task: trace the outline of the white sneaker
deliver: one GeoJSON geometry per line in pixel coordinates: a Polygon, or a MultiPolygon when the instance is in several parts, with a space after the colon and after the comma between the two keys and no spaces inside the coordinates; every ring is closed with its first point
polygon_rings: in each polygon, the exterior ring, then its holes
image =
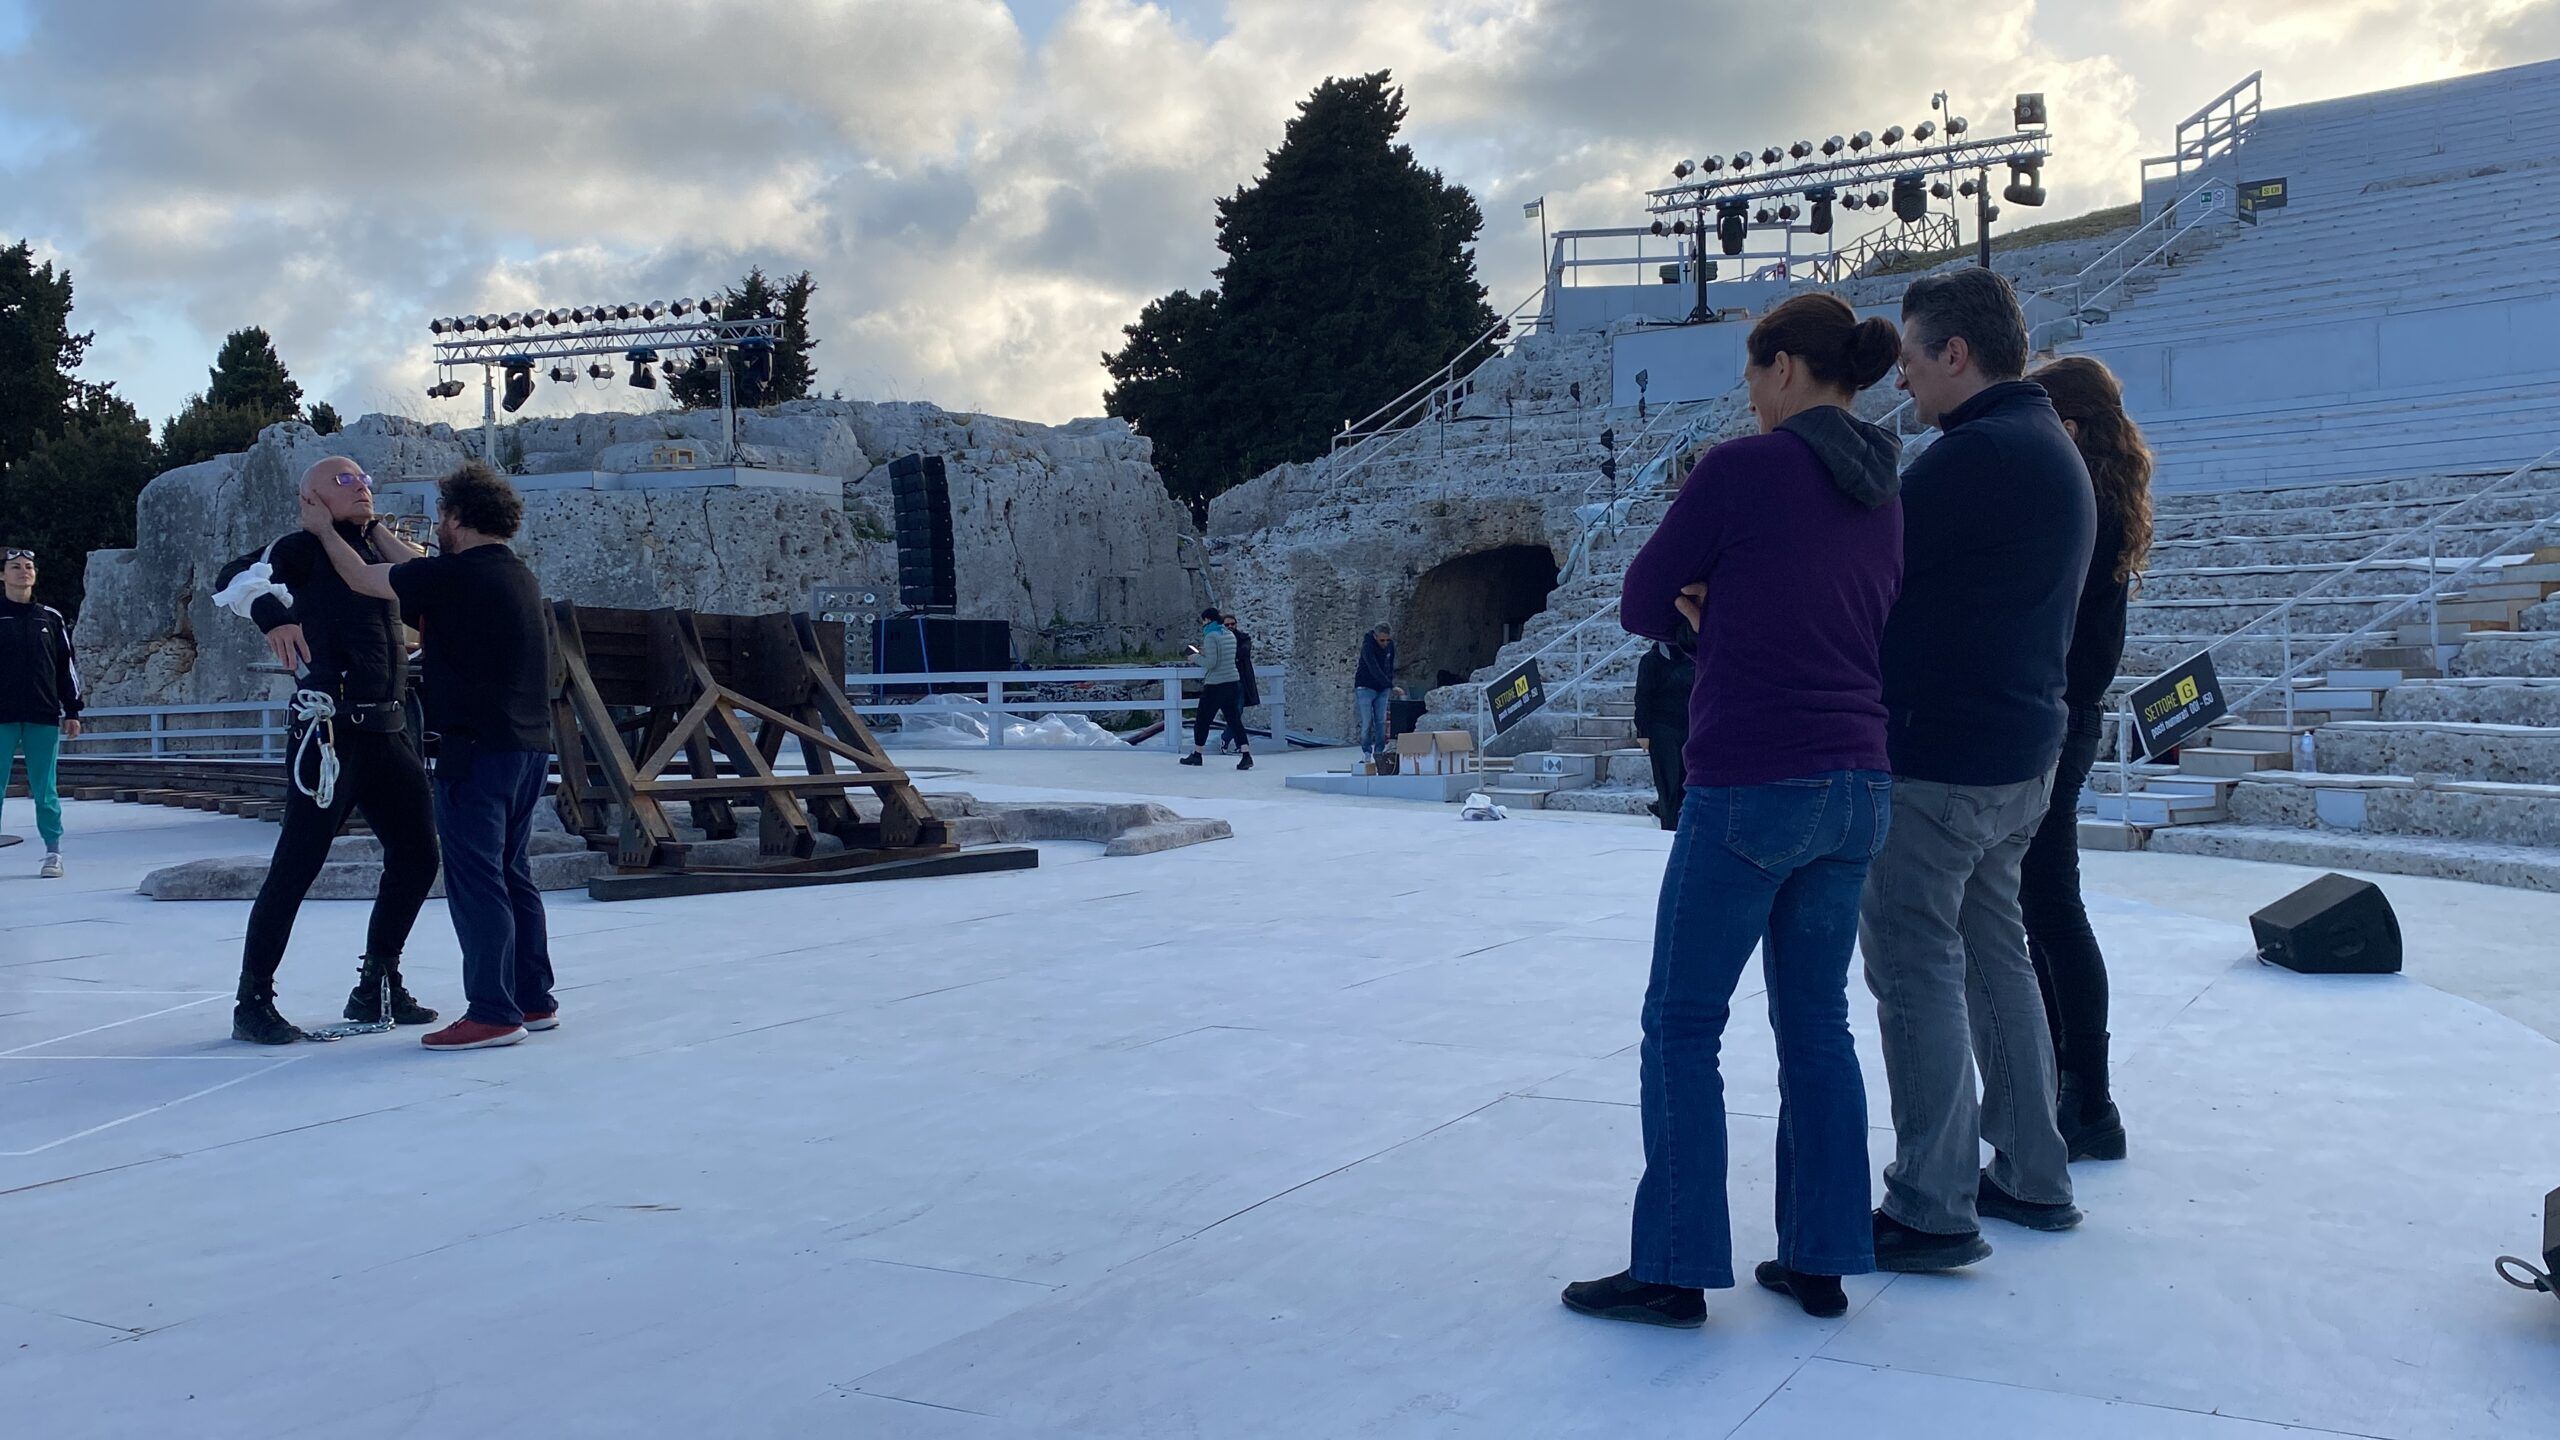
{"type": "Polygon", "coordinates": [[[59,854],[49,852],[43,860],[38,873],[40,878],[62,878],[64,874],[64,864],[59,854]]]}

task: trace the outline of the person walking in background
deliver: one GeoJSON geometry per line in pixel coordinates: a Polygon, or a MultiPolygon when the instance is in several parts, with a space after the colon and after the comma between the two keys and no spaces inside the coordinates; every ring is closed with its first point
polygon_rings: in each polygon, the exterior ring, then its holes
{"type": "Polygon", "coordinates": [[[1862,886],[1892,814],[1879,646],[1903,564],[1895,437],[1850,415],[1853,397],[1892,367],[1898,340],[1889,321],[1859,319],[1837,296],[1808,293],[1775,307],[1747,335],[1745,382],[1762,434],[1717,445],[1700,462],[1622,582],[1621,620],[1636,635],[1668,641],[1686,620],[1698,635],[1684,760],[1687,786],[1658,903],[1651,974],[1642,1010],[1641,1118],[1646,1166],[1635,1195],[1629,1268],[1564,1290],[1567,1307],[1606,1318],[1688,1327],[1704,1321],[1704,1289],[1732,1286],[1726,1121],[1718,1052],[1738,981],[1756,949],[1761,954],[1779,1061],[1777,1253],[1754,1277],[1819,1317],[1846,1313],[1841,1277],[1872,1270],[1865,1094],[1848,1019],[1847,985],[1862,886]]]}
{"type": "Polygon", "coordinates": [[[58,783],[58,760],[61,741],[79,737],[83,702],[68,623],[60,612],[35,600],[38,564],[31,550],[14,548],[0,551],[0,797],[4,795],[13,758],[23,753],[43,856],[38,867],[39,878],[62,878],[65,872],[60,851],[64,833],[58,783]]]}
{"type": "Polygon", "coordinates": [[[1891,833],[1868,878],[1860,933],[1869,983],[1877,1000],[1897,1143],[1874,1228],[1878,1265],[1892,1271],[1939,1271],[1972,1263],[1991,1253],[1978,1228],[1981,1214],[2046,1231],[2077,1225],[2065,1146],[2057,1129],[2050,1031],[2028,953],[2019,897],[2024,854],[2045,816],[2065,732],[2065,660],[2097,526],[2088,472],[2045,391],[2023,378],[2028,332],[2014,292],[1994,270],[1975,268],[1916,279],[1904,293],[1901,381],[1919,418],[1942,432],[1903,475],[1905,584],[1885,633],[1883,658],[1895,782],[1891,833]],[[1996,1152],[1987,1172],[1978,1159],[1982,1141],[1996,1152]]]}
{"type": "Polygon", "coordinates": [[[2126,1133],[2109,1089],[2108,972],[2083,902],[2077,837],[2077,801],[2100,748],[2108,692],[2122,658],[2131,585],[2147,558],[2152,536],[2151,454],[2139,429],[2126,412],[2118,379],[2096,359],[2074,356],[2046,365],[2031,377],[2047,394],[2089,471],[2096,504],[2096,538],[2078,604],[2066,669],[2066,731],[2047,812],[2022,861],[2020,906],[2055,1045],[2058,1126],[2072,1159],[2120,1160],[2126,1154],[2126,1133]]]}
{"type": "Polygon", "coordinates": [[[1396,685],[1397,651],[1390,626],[1382,621],[1361,642],[1355,678],[1355,702],[1357,707],[1359,739],[1365,759],[1375,763],[1392,741],[1390,701],[1404,698],[1405,692],[1396,685]]]}
{"type": "Polygon", "coordinates": [[[333,526],[317,499],[304,498],[304,524],[323,544],[332,568],[353,593],[394,598],[422,632],[427,727],[441,737],[433,781],[437,830],[444,846],[448,908],[463,956],[467,1012],[462,1019],[422,1038],[430,1050],[462,1050],[511,1045],[558,1024],[544,905],[530,869],[530,834],[548,775],[552,741],[548,706],[550,662],[538,580],[507,543],[521,527],[523,504],[512,484],[480,462],[470,462],[438,481],[438,555],[394,564],[368,564],[333,526]]]}
{"type": "Polygon", "coordinates": [[[1676,832],[1686,784],[1683,752],[1688,736],[1688,708],[1695,680],[1694,648],[1696,636],[1684,618],[1674,639],[1653,642],[1638,660],[1633,699],[1635,729],[1646,745],[1657,798],[1651,808],[1663,830],[1676,832]]]}
{"type": "MultiPolygon", "coordinates": [[[[1251,635],[1241,630],[1236,614],[1224,611],[1221,622],[1235,638],[1240,706],[1248,710],[1262,704],[1254,667],[1251,635]]],[[[1235,742],[1230,738],[1222,740],[1222,753],[1233,753],[1237,748],[1235,742]]],[[[1285,750],[1286,737],[1275,737],[1275,741],[1285,750]]]]}
{"type": "Polygon", "coordinates": [[[1253,760],[1242,718],[1241,687],[1235,635],[1224,626],[1220,612],[1213,607],[1202,611],[1202,641],[1190,650],[1202,666],[1202,684],[1195,715],[1193,748],[1179,763],[1192,766],[1203,765],[1207,736],[1220,717],[1224,717],[1227,735],[1240,753],[1238,771],[1253,769],[1253,760]]]}

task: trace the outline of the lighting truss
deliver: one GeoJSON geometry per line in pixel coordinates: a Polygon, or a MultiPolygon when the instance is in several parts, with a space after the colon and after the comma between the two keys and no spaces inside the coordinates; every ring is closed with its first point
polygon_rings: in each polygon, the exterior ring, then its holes
{"type": "Polygon", "coordinates": [[[782,326],[778,316],[733,320],[695,320],[594,324],[543,332],[476,333],[436,342],[437,364],[447,366],[467,364],[502,365],[511,361],[538,363],[588,357],[621,357],[634,350],[676,351],[733,349],[752,339],[777,340],[782,326]]]}
{"type": "Polygon", "coordinates": [[[1826,187],[1844,191],[1891,182],[1897,178],[1986,169],[2015,162],[2041,162],[2051,155],[2051,132],[2033,131],[1983,139],[1962,139],[1947,143],[1855,155],[1848,159],[1811,162],[1784,169],[1692,181],[1649,191],[1649,212],[1658,215],[1688,214],[1723,202],[1751,202],[1801,194],[1810,189],[1826,187]]]}
{"type": "MultiPolygon", "coordinates": [[[[510,413],[528,397],[533,368],[586,357],[629,359],[633,365],[633,384],[655,389],[655,373],[642,382],[643,367],[658,366],[661,357],[685,351],[710,362],[719,375],[724,463],[738,463],[732,355],[742,351],[770,371],[770,356],[782,333],[779,313],[731,320],[715,318],[720,301],[684,301],[440,318],[430,325],[440,380],[427,392],[434,398],[456,398],[463,386],[450,375],[453,367],[476,364],[483,368],[483,453],[495,464],[498,415],[496,376],[501,369],[510,373],[510,413]],[[526,395],[516,394],[515,378],[525,377],[526,395]]],[[[588,369],[591,378],[607,380],[612,372],[599,363],[588,369]]],[[[674,360],[665,361],[672,376],[674,360]]]]}

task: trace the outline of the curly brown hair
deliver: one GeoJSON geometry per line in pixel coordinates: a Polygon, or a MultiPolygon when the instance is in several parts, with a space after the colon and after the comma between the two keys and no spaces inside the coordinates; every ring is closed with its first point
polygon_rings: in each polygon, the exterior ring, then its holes
{"type": "Polygon", "coordinates": [[[2140,572],[2148,559],[2154,528],[2150,487],[2154,458],[2139,428],[2126,411],[2121,384],[2103,363],[2087,356],[2068,356],[2035,370],[2032,378],[2047,392],[2061,418],[2076,423],[2076,443],[2090,472],[2099,509],[2115,521],[2124,540],[2113,576],[2120,583],[2140,572]]]}
{"type": "Polygon", "coordinates": [[[514,486],[482,461],[468,461],[438,481],[439,510],[463,527],[498,540],[510,540],[520,531],[523,514],[523,500],[514,486]]]}

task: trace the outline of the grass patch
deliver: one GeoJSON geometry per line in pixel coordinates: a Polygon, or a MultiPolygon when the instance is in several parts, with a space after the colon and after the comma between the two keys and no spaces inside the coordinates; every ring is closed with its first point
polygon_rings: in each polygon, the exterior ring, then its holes
{"type": "MultiPolygon", "coordinates": [[[[1994,231],[1991,248],[1995,254],[2057,243],[2094,238],[2130,228],[2140,222],[2139,202],[2087,212],[2081,215],[2021,228],[1994,231]]],[[[1913,255],[1876,268],[1868,274],[1883,275],[1915,273],[1975,255],[1976,246],[1966,245],[1913,255]]]]}

